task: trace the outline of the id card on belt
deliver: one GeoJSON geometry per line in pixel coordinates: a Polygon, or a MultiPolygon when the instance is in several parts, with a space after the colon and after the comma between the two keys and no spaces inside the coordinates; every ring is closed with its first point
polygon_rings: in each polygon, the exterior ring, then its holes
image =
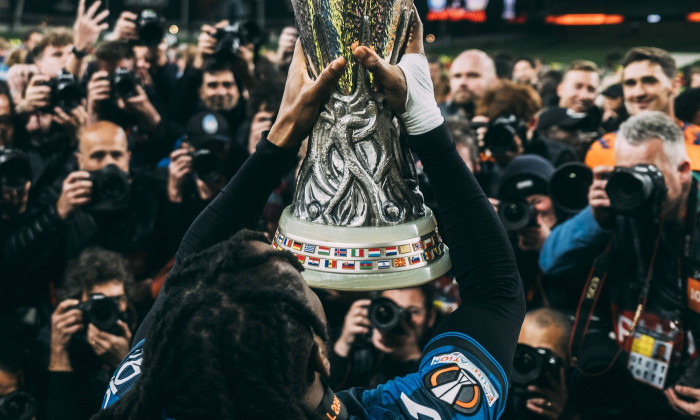
{"type": "Polygon", "coordinates": [[[635,379],[658,389],[663,390],[671,359],[674,342],[672,337],[642,328],[635,329],[628,364],[628,369],[632,374],[635,379]]]}

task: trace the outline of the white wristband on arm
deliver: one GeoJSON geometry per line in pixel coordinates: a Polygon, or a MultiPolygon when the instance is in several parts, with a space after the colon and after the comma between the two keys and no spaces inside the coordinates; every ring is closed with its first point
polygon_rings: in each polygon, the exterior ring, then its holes
{"type": "Polygon", "coordinates": [[[406,111],[400,116],[403,121],[409,135],[416,135],[423,134],[437,127],[442,124],[444,120],[436,102],[434,96],[434,90],[430,74],[427,58],[421,54],[405,54],[398,64],[406,78],[408,94],[406,104],[406,111]]]}

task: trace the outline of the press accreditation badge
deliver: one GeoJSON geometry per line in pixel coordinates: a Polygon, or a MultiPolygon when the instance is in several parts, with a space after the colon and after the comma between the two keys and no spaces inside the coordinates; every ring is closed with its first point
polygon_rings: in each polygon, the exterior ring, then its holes
{"type": "Polygon", "coordinates": [[[634,333],[628,365],[628,369],[636,380],[658,389],[663,390],[670,363],[674,343],[672,338],[666,335],[662,334],[642,328],[637,328],[634,333]]]}

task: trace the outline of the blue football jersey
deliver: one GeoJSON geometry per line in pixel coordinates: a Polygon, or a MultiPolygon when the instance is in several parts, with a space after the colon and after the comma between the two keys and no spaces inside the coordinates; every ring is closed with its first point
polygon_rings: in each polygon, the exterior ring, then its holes
{"type": "MultiPolygon", "coordinates": [[[[426,347],[418,372],[392,380],[371,390],[355,388],[337,393],[338,398],[345,404],[351,419],[431,419],[438,420],[461,419],[497,419],[504,411],[507,389],[507,378],[501,366],[479,343],[466,334],[451,332],[434,337],[426,347]]],[[[141,373],[141,369],[144,340],[141,340],[118,367],[109,384],[103,403],[103,409],[113,404],[131,388],[141,373]]]]}

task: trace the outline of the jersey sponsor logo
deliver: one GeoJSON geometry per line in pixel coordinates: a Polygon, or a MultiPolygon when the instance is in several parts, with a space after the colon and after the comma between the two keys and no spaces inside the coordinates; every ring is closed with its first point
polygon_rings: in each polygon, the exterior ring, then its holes
{"type": "Polygon", "coordinates": [[[471,415],[479,411],[481,407],[482,393],[480,385],[474,377],[466,370],[455,364],[450,364],[434,370],[426,374],[423,378],[424,387],[429,391],[431,395],[444,403],[448,404],[451,408],[460,413],[466,415],[471,415]]]}
{"type": "Polygon", "coordinates": [[[109,382],[107,392],[103,400],[103,409],[109,406],[110,404],[119,399],[118,391],[120,386],[138,377],[141,373],[141,365],[143,358],[143,348],[138,348],[131,354],[127,358],[120,366],[109,382]]]}
{"type": "Polygon", "coordinates": [[[431,361],[430,365],[433,366],[446,364],[450,365],[453,364],[468,373],[469,376],[477,381],[480,386],[480,390],[483,392],[483,396],[490,408],[498,400],[499,394],[485,373],[473,363],[463,354],[459,352],[454,352],[434,356],[431,361]]]}

